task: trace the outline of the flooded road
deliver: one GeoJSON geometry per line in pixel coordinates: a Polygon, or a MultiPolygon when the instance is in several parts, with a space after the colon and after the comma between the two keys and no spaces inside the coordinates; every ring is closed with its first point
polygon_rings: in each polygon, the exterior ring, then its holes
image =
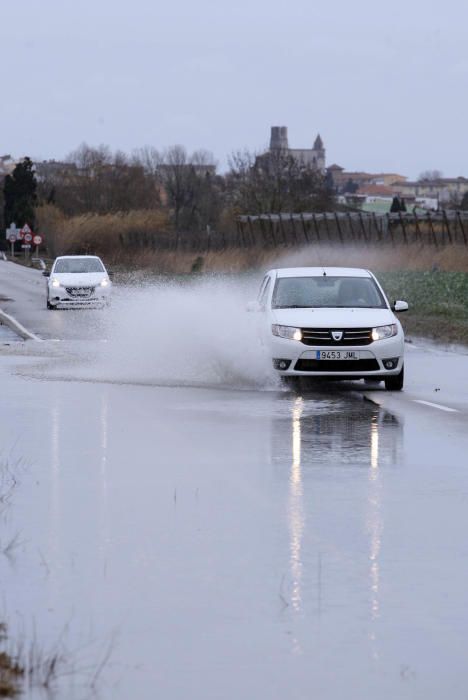
{"type": "Polygon", "coordinates": [[[0,434],[3,461],[21,463],[13,502],[3,521],[4,542],[18,535],[19,547],[1,562],[4,608],[11,630],[19,634],[33,622],[38,636],[47,647],[65,635],[68,650],[85,655],[90,668],[108,642],[113,654],[103,670],[98,698],[310,698],[342,698],[350,689],[359,697],[439,698],[443,691],[462,698],[466,679],[467,605],[465,586],[468,570],[466,530],[468,525],[465,421],[458,416],[434,414],[418,405],[394,414],[349,388],[326,387],[297,395],[283,392],[141,386],[31,378],[26,370],[32,360],[2,357],[0,434]],[[20,363],[20,376],[11,371],[20,363]]]}
{"type": "MultiPolygon", "coordinates": [[[[108,315],[97,313],[92,317],[102,336],[86,323],[92,312],[43,313],[66,330],[60,342],[5,344],[0,351],[0,459],[4,500],[1,507],[0,568],[2,580],[2,618],[8,625],[11,638],[47,650],[61,648],[67,661],[53,684],[56,699],[80,700],[93,694],[105,700],[203,699],[340,700],[344,697],[426,700],[465,698],[467,679],[468,475],[467,471],[468,355],[415,342],[408,346],[406,391],[394,394],[360,382],[308,385],[295,394],[281,389],[252,348],[250,327],[239,322],[242,294],[233,291],[223,299],[210,284],[197,290],[143,289],[135,297],[121,298],[108,315]]],[[[34,687],[25,696],[44,698],[34,687]]]]}

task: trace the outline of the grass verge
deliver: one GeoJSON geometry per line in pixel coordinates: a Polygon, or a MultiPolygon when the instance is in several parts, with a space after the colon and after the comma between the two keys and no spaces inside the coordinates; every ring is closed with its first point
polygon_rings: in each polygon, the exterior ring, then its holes
{"type": "Polygon", "coordinates": [[[443,271],[439,270],[431,271],[400,270],[379,273],[379,278],[390,300],[401,299],[408,301],[411,309],[400,317],[407,333],[418,335],[449,343],[459,343],[468,345],[468,272],[443,271]]]}

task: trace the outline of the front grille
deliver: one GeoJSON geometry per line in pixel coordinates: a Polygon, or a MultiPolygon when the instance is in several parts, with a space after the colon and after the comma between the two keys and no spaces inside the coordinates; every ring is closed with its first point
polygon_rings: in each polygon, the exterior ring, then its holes
{"type": "Polygon", "coordinates": [[[86,298],[91,296],[94,292],[94,287],[67,287],[66,290],[68,295],[72,297],[81,298],[86,298]]]}
{"type": "Polygon", "coordinates": [[[302,328],[302,343],[309,346],[360,346],[369,345],[372,341],[372,328],[355,328],[345,329],[335,328],[331,329],[317,328],[302,328]],[[342,331],[343,335],[342,340],[334,341],[332,334],[335,331],[342,331]]]}
{"type": "Polygon", "coordinates": [[[379,370],[380,368],[376,359],[350,360],[317,360],[301,359],[297,361],[294,369],[297,371],[324,372],[365,372],[379,370]]]}

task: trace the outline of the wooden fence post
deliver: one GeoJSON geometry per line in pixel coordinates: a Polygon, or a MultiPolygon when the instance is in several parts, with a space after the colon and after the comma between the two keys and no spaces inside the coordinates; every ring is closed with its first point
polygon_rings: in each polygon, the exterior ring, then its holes
{"type": "Polygon", "coordinates": [[[307,230],[306,223],[303,216],[302,211],[300,215],[301,219],[304,237],[307,243],[309,243],[309,236],[307,230]]]}
{"type": "Polygon", "coordinates": [[[252,245],[255,245],[255,237],[251,219],[250,215],[248,218],[249,227],[250,239],[252,245]]]}
{"type": "Polygon", "coordinates": [[[375,212],[372,212],[372,220],[374,224],[374,228],[376,233],[376,241],[380,241],[382,237],[381,233],[381,229],[379,228],[377,218],[375,212]]]}
{"type": "Polygon", "coordinates": [[[465,229],[463,224],[462,219],[460,212],[461,211],[457,211],[457,215],[460,227],[462,233],[463,239],[465,245],[467,244],[467,240],[465,232],[465,229]]]}
{"type": "Polygon", "coordinates": [[[237,229],[238,247],[241,248],[242,248],[242,244],[243,232],[242,234],[243,228],[243,223],[242,221],[238,221],[237,229]]]}
{"type": "Polygon", "coordinates": [[[408,240],[407,235],[406,228],[404,220],[404,217],[401,211],[399,213],[400,226],[401,225],[403,233],[404,240],[405,244],[408,244],[408,240]]]}
{"type": "Polygon", "coordinates": [[[414,218],[416,230],[416,238],[420,243],[422,240],[422,236],[419,224],[419,220],[417,214],[417,212],[414,212],[414,218]]]}
{"type": "Polygon", "coordinates": [[[434,244],[436,248],[438,247],[438,243],[433,224],[433,221],[430,213],[428,210],[427,217],[429,222],[433,240],[434,244]]]}
{"type": "Polygon", "coordinates": [[[451,234],[450,227],[446,211],[447,210],[443,209],[442,213],[445,226],[449,243],[452,244],[452,236],[451,234]]]}
{"type": "Polygon", "coordinates": [[[313,220],[317,238],[317,241],[320,242],[321,240],[320,232],[319,229],[316,218],[316,214],[314,213],[312,213],[312,220],[313,220]]]}
{"type": "Polygon", "coordinates": [[[340,242],[343,243],[343,239],[342,230],[340,225],[338,215],[336,211],[335,214],[335,219],[337,227],[339,234],[340,242]]]}
{"type": "Polygon", "coordinates": [[[274,229],[274,225],[270,213],[268,216],[270,224],[270,228],[273,242],[273,247],[276,247],[277,243],[276,242],[275,232],[274,229]]]}
{"type": "Polygon", "coordinates": [[[282,214],[280,213],[278,214],[279,220],[279,225],[281,232],[283,240],[283,244],[286,248],[288,244],[287,238],[283,224],[282,214]]]}
{"type": "Polygon", "coordinates": [[[290,214],[290,219],[294,242],[297,246],[298,242],[297,234],[294,219],[294,215],[292,214],[290,214]]]}
{"type": "Polygon", "coordinates": [[[393,248],[395,245],[394,236],[394,232],[393,219],[391,218],[389,213],[387,213],[387,221],[388,231],[390,232],[390,236],[393,248]]]}
{"type": "Polygon", "coordinates": [[[356,238],[354,228],[352,222],[352,217],[350,213],[348,211],[347,215],[348,219],[349,230],[350,229],[353,242],[357,239],[356,238]]]}
{"type": "Polygon", "coordinates": [[[361,236],[367,243],[367,234],[365,228],[364,223],[361,212],[359,212],[359,218],[361,226],[361,236]]]}
{"type": "Polygon", "coordinates": [[[327,232],[328,241],[331,242],[332,240],[332,238],[328,221],[328,217],[326,213],[323,213],[322,215],[324,219],[325,223],[325,227],[327,232]]]}
{"type": "Polygon", "coordinates": [[[264,221],[264,220],[261,214],[259,217],[259,221],[261,233],[262,241],[262,242],[265,248],[266,247],[268,242],[265,230],[264,221]]]}

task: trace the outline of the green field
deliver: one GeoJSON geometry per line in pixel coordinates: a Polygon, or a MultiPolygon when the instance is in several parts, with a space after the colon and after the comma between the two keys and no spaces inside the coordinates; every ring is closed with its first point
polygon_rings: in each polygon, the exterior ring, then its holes
{"type": "Polygon", "coordinates": [[[468,273],[460,272],[434,271],[405,271],[378,272],[378,277],[390,300],[401,299],[407,301],[411,309],[400,317],[407,333],[433,338],[440,341],[461,343],[468,344],[468,273]]]}

